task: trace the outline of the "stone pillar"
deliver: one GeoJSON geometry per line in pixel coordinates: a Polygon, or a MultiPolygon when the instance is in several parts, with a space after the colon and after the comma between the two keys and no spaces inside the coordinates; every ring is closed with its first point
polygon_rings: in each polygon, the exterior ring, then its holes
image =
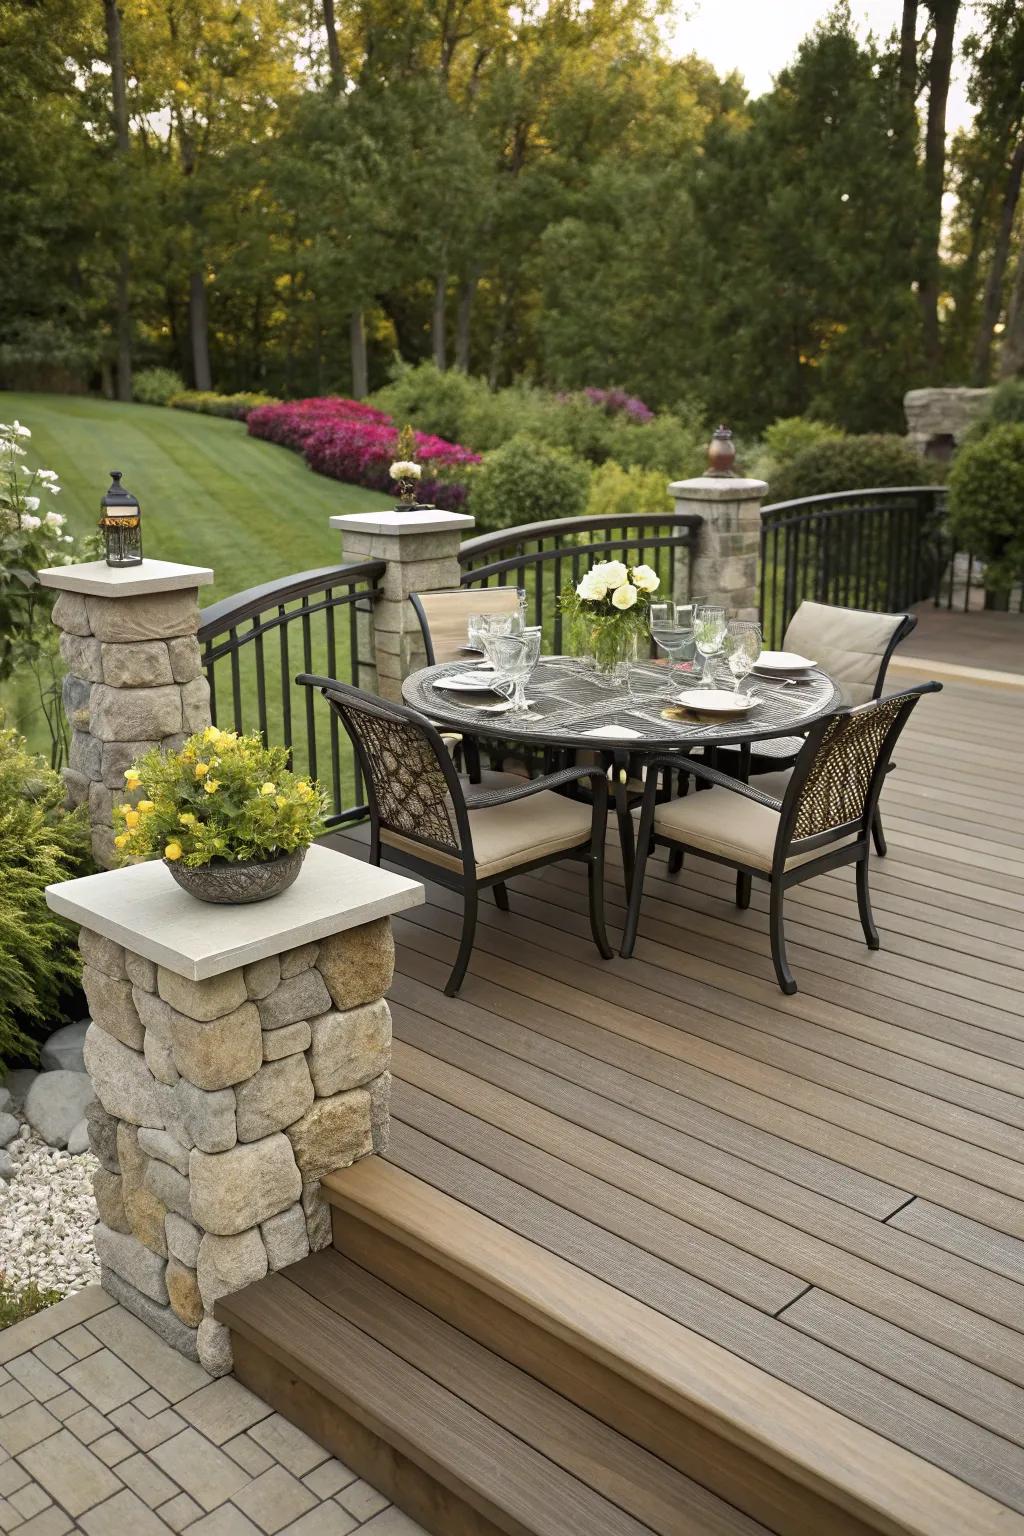
{"type": "Polygon", "coordinates": [[[203,675],[197,639],[199,586],[213,581],[212,570],[147,559],[138,567],[113,569],[101,561],[39,571],[41,585],[59,590],[52,617],[61,632],[60,648],[67,670],[63,686],[64,705],[72,730],[69,764],[64,773],[70,804],[88,803],[94,856],[101,868],[114,865],[112,806],[127,800],[123,773],[136,757],[153,746],[178,747],[188,734],[210,724],[208,685],[203,675]]]}
{"type": "Polygon", "coordinates": [[[95,1237],[104,1288],[172,1345],[216,1375],[232,1369],[229,1333],[213,1316],[216,1300],[331,1243],[330,1211],[319,1195],[319,1179],[387,1145],[391,1026],[386,994],[395,958],[389,915],[424,900],[420,884],[316,845],[291,891],[258,906],[204,906],[178,888],[158,860],[53,886],[46,893],[52,910],[78,923],[92,1023],[85,1039],[85,1062],[98,1098],[89,1112],[90,1144],[100,1163],[94,1184],[98,1215],[95,1237]]]}
{"type": "Polygon", "coordinates": [[[730,618],[759,619],[759,593],[760,509],[768,484],[762,480],[705,476],[669,483],[668,492],[674,498],[676,515],[700,515],[704,521],[698,535],[691,590],[694,596],[725,607],[730,618]]]}
{"type": "Polygon", "coordinates": [[[433,509],[425,511],[357,514],[331,517],[330,526],[342,532],[343,558],[347,561],[385,560],[388,568],[381,584],[382,595],[368,612],[359,616],[359,646],[362,662],[357,680],[359,686],[396,701],[401,699],[401,682],[410,672],[425,664],[419,626],[407,596],[411,592],[459,587],[458,545],[475,521],[468,515],[433,509]]]}

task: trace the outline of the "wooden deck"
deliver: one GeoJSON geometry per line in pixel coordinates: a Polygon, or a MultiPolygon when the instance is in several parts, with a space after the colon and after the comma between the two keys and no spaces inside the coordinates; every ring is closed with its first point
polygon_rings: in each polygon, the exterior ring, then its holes
{"type": "MultiPolygon", "coordinates": [[[[673,1320],[1006,1507],[1008,1532],[1024,1509],[1024,1130],[1024,692],[955,683],[921,705],[902,741],[882,802],[890,855],[871,864],[881,952],[862,946],[850,870],[796,888],[787,897],[790,957],[801,991],[787,999],[776,989],[768,956],[766,898],[756,885],[750,911],[735,910],[729,871],[697,860],[669,878],[662,853],[651,862],[635,960],[601,963],[589,941],[583,875],[569,864],[510,881],[511,914],[484,905],[476,950],[460,998],[442,996],[459,926],[456,897],[432,887],[425,906],[395,922],[399,961],[391,998],[395,1028],[392,1163],[663,1317],[673,1320]]],[[[621,870],[610,842],[609,920],[616,931],[624,918],[621,870]]],[[[363,828],[338,840],[351,852],[364,846],[363,828]]]]}

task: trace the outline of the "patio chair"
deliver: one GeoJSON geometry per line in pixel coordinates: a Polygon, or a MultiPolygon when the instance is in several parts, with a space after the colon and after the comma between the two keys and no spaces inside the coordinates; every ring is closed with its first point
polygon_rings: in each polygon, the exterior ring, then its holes
{"type": "Polygon", "coordinates": [[[464,588],[410,594],[409,598],[418,619],[424,643],[427,665],[465,659],[469,618],[475,614],[513,614],[519,611],[518,589],[512,585],[482,588],[464,588]]]}
{"type": "Polygon", "coordinates": [[[748,908],[754,875],[770,882],[770,947],[778,984],[785,994],[795,993],[798,985],[787,963],[783,911],[784,894],[788,887],[850,863],[855,863],[859,913],[868,948],[880,948],[871,910],[868,879],[871,828],[881,787],[894,744],[919,698],[942,687],[935,681],[884,698],[838,710],[813,725],[802,743],[781,799],[699,762],[670,755],[651,760],[639,824],[636,863],[620,954],[629,958],[635,945],[647,858],[655,845],[662,844],[679,857],[689,851],[736,869],[736,904],[748,908]],[[659,803],[657,798],[658,768],[693,775],[698,782],[711,786],[706,792],[659,803]]]}
{"type": "Polygon", "coordinates": [[[603,893],[607,784],[601,767],[569,767],[532,781],[503,774],[495,787],[477,788],[459,777],[438,731],[426,717],[409,708],[332,679],[302,673],[296,682],[321,691],[348,732],[365,778],[370,815],[370,860],[379,865],[383,856],[460,893],[465,904],[460,948],[444,992],[453,997],[461,987],[473,948],[480,890],[493,889],[497,907],[509,911],[506,878],[566,858],[583,860],[588,870],[590,927],[602,958],[613,957],[605,929],[603,893]],[[592,779],[592,798],[585,803],[554,791],[592,779]]]}
{"type": "MultiPolygon", "coordinates": [[[[916,615],[878,613],[829,605],[804,600],[791,619],[784,636],[783,649],[810,657],[841,686],[845,703],[854,705],[881,698],[888,666],[895,649],[916,627],[916,615]]],[[[762,787],[780,798],[785,789],[785,774],[793,767],[802,744],[802,737],[783,737],[757,743],[751,753],[748,776],[773,775],[762,787]]],[[[887,852],[880,812],[877,808],[871,828],[876,850],[881,857],[887,852]]],[[[718,765],[726,770],[740,771],[738,754],[720,754],[718,765]]]]}

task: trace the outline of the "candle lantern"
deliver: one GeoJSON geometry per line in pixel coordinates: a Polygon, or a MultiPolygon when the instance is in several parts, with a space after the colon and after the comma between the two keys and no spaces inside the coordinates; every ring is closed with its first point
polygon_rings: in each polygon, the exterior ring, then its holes
{"type": "Polygon", "coordinates": [[[736,456],[736,450],[731,431],[725,425],[721,425],[714,431],[708,450],[708,465],[704,472],[705,476],[727,478],[735,476],[734,464],[736,456]]]}
{"type": "Polygon", "coordinates": [[[106,564],[118,568],[142,565],[141,510],[138,500],[121,485],[121,471],[112,471],[112,483],[101,501],[101,516],[99,524],[104,540],[106,564]]]}

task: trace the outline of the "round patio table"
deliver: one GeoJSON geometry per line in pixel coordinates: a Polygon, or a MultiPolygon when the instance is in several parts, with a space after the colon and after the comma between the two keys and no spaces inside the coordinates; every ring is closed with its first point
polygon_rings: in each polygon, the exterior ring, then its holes
{"type": "MultiPolygon", "coordinates": [[[[661,753],[730,746],[746,749],[759,740],[799,734],[842,702],[841,690],[828,675],[815,667],[794,682],[749,676],[742,687],[759,701],[746,716],[725,718],[680,711],[666,718],[672,702],[668,695],[666,663],[652,663],[634,670],[632,688],[608,688],[571,657],[541,658],[526,690],[532,708],[525,716],[487,710],[499,697],[482,682],[480,693],[446,691],[435,686],[440,679],[474,669],[472,657],[425,668],[405,678],[402,694],[407,704],[427,715],[435,725],[485,739],[513,740],[529,747],[599,751],[613,768],[612,783],[627,882],[632,868],[634,835],[627,781],[629,764],[661,753]]],[[[697,683],[677,670],[674,694],[697,683]]]]}

